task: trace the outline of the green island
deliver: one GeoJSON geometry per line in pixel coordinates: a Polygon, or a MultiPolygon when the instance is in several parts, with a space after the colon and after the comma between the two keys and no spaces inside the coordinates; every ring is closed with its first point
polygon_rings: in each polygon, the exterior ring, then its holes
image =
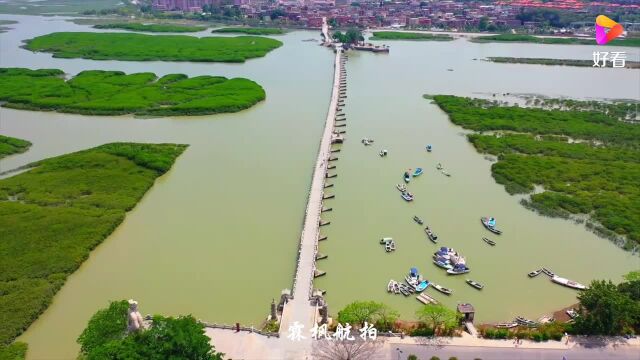
{"type": "Polygon", "coordinates": [[[0,339],[0,354],[23,352],[27,348],[22,344],[7,346],[30,325],[47,307],[68,276],[74,272],[88,257],[90,252],[111,234],[152,186],[157,178],[169,170],[178,156],[186,149],[186,145],[158,144],[112,143],[90,149],[43,160],[30,164],[32,169],[0,181],[0,274],[0,339]]]}
{"type": "Polygon", "coordinates": [[[0,135],[0,159],[7,156],[20,153],[27,151],[32,144],[28,141],[11,137],[0,135]]]}
{"type": "MultiPolygon", "coordinates": [[[[500,63],[523,64],[553,65],[584,67],[593,67],[594,64],[592,60],[564,59],[536,58],[527,58],[505,57],[489,57],[485,60],[492,62],[500,63]]],[[[640,62],[629,61],[625,61],[625,67],[628,68],[636,69],[640,68],[640,62]]]]}
{"type": "Polygon", "coordinates": [[[146,32],[166,32],[177,33],[198,32],[208,29],[203,26],[194,26],[171,24],[153,24],[131,23],[123,22],[121,23],[117,23],[99,24],[92,26],[97,29],[119,29],[146,32]]]}
{"type": "Polygon", "coordinates": [[[269,38],[249,36],[225,37],[204,37],[200,38],[184,35],[153,35],[130,33],[97,33],[75,32],[57,32],[26,40],[25,48],[34,51],[53,53],[54,58],[80,58],[96,60],[153,61],[231,62],[243,62],[248,59],[265,56],[269,52],[281,46],[282,42],[269,38]]]}
{"type": "Polygon", "coordinates": [[[455,39],[451,36],[446,34],[438,34],[422,33],[408,32],[386,31],[381,32],[373,32],[373,36],[369,37],[369,40],[407,40],[430,41],[450,41],[455,39]]]}
{"type": "MultiPolygon", "coordinates": [[[[534,193],[527,199],[523,200],[523,205],[549,216],[568,217],[572,215],[586,215],[598,223],[587,222],[587,226],[594,229],[597,233],[614,238],[623,237],[625,249],[638,248],[640,240],[640,126],[626,122],[634,113],[636,104],[632,102],[594,105],[594,102],[566,101],[549,101],[546,109],[530,107],[506,106],[487,100],[466,98],[446,95],[437,95],[431,97],[440,108],[448,114],[452,122],[467,129],[483,132],[489,131],[493,134],[472,134],[467,137],[478,151],[498,156],[498,161],[492,167],[493,177],[511,194],[528,194],[534,192],[536,185],[541,186],[543,191],[534,193]]],[[[546,106],[537,102],[537,106],[546,106]]]]}
{"type": "MultiPolygon", "coordinates": [[[[596,45],[594,38],[573,38],[551,37],[540,37],[531,35],[517,34],[499,34],[497,35],[492,35],[473,37],[470,41],[478,43],[497,42],[521,42],[528,43],[551,44],[564,44],[587,45],[596,45]]],[[[640,47],[640,38],[631,38],[629,39],[616,39],[606,44],[606,45],[617,46],[640,47]]]]}
{"type": "Polygon", "coordinates": [[[18,109],[53,111],[94,115],[111,115],[130,114],[150,116],[191,115],[202,115],[229,112],[235,112],[248,108],[265,99],[264,89],[253,81],[242,78],[227,79],[223,77],[201,76],[190,78],[182,74],[170,74],[158,79],[154,73],[137,73],[128,75],[118,71],[84,71],[65,81],[62,70],[50,69],[31,70],[20,68],[0,68],[0,100],[7,102],[3,106],[18,109]]]}
{"type": "Polygon", "coordinates": [[[212,33],[239,33],[249,35],[279,35],[284,34],[283,30],[279,28],[272,28],[250,27],[227,27],[223,28],[217,29],[212,30],[212,33]]]}

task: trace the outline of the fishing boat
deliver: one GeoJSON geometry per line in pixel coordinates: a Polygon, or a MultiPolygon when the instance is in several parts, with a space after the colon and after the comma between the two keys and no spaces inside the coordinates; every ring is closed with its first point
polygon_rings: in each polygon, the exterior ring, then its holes
{"type": "Polygon", "coordinates": [[[518,316],[515,318],[515,322],[521,325],[527,326],[530,327],[536,327],[538,324],[534,321],[530,320],[520,316],[518,316]]]}
{"type": "Polygon", "coordinates": [[[385,244],[389,242],[393,241],[393,238],[389,237],[384,237],[380,240],[380,244],[385,244]]]}
{"type": "Polygon", "coordinates": [[[513,322],[509,323],[499,323],[494,326],[497,328],[504,328],[508,329],[517,327],[518,325],[518,323],[516,322],[513,322]]]}
{"type": "Polygon", "coordinates": [[[479,290],[482,290],[484,287],[484,285],[473,280],[467,278],[466,283],[475,288],[479,290]]]}
{"type": "Polygon", "coordinates": [[[538,269],[538,270],[533,271],[527,274],[531,278],[538,276],[542,271],[542,269],[538,269]]]}
{"type": "Polygon", "coordinates": [[[429,227],[427,225],[424,230],[428,237],[432,242],[437,243],[437,239],[438,239],[437,235],[433,233],[429,227]]]}
{"type": "Polygon", "coordinates": [[[415,222],[421,225],[424,223],[423,220],[418,217],[419,216],[414,216],[413,219],[415,222]]]}
{"type": "Polygon", "coordinates": [[[409,296],[410,294],[409,290],[404,286],[399,286],[400,292],[405,296],[409,296]]]}
{"type": "Polygon", "coordinates": [[[425,291],[423,290],[427,289],[430,284],[427,280],[423,280],[415,286],[415,290],[418,292],[425,291]]]}
{"type": "Polygon", "coordinates": [[[553,277],[556,275],[553,272],[548,269],[543,267],[541,270],[542,270],[542,272],[551,277],[553,277]]]}
{"type": "Polygon", "coordinates": [[[426,146],[426,150],[429,152],[433,151],[432,150],[432,146],[433,145],[429,144],[426,146]]]}
{"type": "Polygon", "coordinates": [[[400,294],[400,287],[398,282],[394,281],[393,288],[393,290],[394,294],[400,294]]]}
{"type": "Polygon", "coordinates": [[[417,167],[413,173],[413,177],[415,177],[419,176],[423,173],[423,169],[418,167],[418,169],[417,167]]]}
{"type": "Polygon", "coordinates": [[[413,201],[414,198],[412,194],[408,192],[403,192],[401,195],[404,200],[409,201],[413,201]]]}
{"type": "Polygon", "coordinates": [[[453,269],[453,265],[447,262],[439,260],[433,260],[433,263],[442,268],[446,270],[448,270],[453,269]]]}
{"type": "Polygon", "coordinates": [[[420,276],[417,268],[413,267],[412,266],[409,273],[405,278],[408,284],[412,286],[416,286],[419,282],[419,278],[420,276]]]}
{"type": "Polygon", "coordinates": [[[396,250],[395,242],[393,241],[391,241],[385,244],[385,251],[387,252],[391,252],[396,250]]]}
{"type": "Polygon", "coordinates": [[[558,284],[571,288],[579,290],[585,290],[587,287],[584,285],[574,281],[564,278],[557,276],[553,276],[550,280],[558,284]]]}
{"type": "Polygon", "coordinates": [[[404,173],[403,178],[405,182],[406,183],[410,182],[411,178],[411,176],[409,172],[408,171],[404,173]]]}
{"type": "Polygon", "coordinates": [[[466,274],[466,273],[470,272],[470,269],[464,265],[462,264],[455,264],[452,269],[447,270],[447,274],[454,275],[466,274]]]}
{"type": "Polygon", "coordinates": [[[371,145],[371,141],[369,139],[365,138],[363,140],[362,138],[362,143],[366,146],[371,145]]]}
{"type": "Polygon", "coordinates": [[[387,150],[381,150],[379,153],[380,156],[383,157],[387,156],[388,154],[387,150]]]}
{"type": "Polygon", "coordinates": [[[447,295],[451,295],[452,294],[452,290],[437,284],[431,283],[431,286],[438,291],[442,293],[447,295]]]}
{"type": "Polygon", "coordinates": [[[399,191],[404,192],[408,191],[407,190],[407,189],[406,185],[402,184],[397,184],[396,187],[399,191]]]}
{"type": "Polygon", "coordinates": [[[442,170],[443,169],[443,165],[442,167],[441,163],[438,163],[436,168],[438,169],[436,170],[442,170]]]}
{"type": "Polygon", "coordinates": [[[452,175],[445,170],[441,170],[441,173],[446,176],[449,177],[452,175]]]}
{"type": "Polygon", "coordinates": [[[503,232],[494,227],[496,226],[496,219],[492,217],[481,217],[481,222],[486,229],[498,235],[499,235],[503,232]]]}
{"type": "Polygon", "coordinates": [[[489,239],[485,237],[483,237],[482,240],[486,242],[488,244],[492,246],[495,246],[496,245],[495,241],[489,239]]]}
{"type": "Polygon", "coordinates": [[[394,280],[390,280],[387,287],[388,292],[393,292],[393,287],[395,282],[394,280]]]}

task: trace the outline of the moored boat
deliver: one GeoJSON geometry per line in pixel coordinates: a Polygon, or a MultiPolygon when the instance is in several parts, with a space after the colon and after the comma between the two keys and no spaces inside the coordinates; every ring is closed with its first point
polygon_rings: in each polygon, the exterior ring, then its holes
{"type": "Polygon", "coordinates": [[[469,279],[467,279],[466,282],[471,286],[479,290],[482,290],[484,287],[484,285],[473,280],[469,279]]]}
{"type": "Polygon", "coordinates": [[[585,290],[587,287],[584,285],[574,281],[564,278],[557,276],[553,276],[550,280],[558,284],[571,288],[579,290],[585,290]]]}
{"type": "Polygon", "coordinates": [[[457,275],[469,273],[470,271],[471,270],[467,268],[461,269],[456,269],[454,266],[454,268],[447,270],[447,274],[453,275],[457,275]]]}
{"type": "Polygon", "coordinates": [[[486,229],[498,235],[499,235],[503,232],[494,227],[496,226],[496,222],[495,218],[491,217],[481,217],[481,222],[486,229]]]}
{"type": "Polygon", "coordinates": [[[421,225],[424,223],[423,220],[418,217],[419,216],[414,216],[413,219],[415,222],[421,225]]]}
{"type": "Polygon", "coordinates": [[[515,318],[515,322],[521,325],[532,327],[536,327],[538,324],[534,321],[530,320],[520,316],[518,316],[515,318]]]}
{"type": "Polygon", "coordinates": [[[411,175],[408,171],[404,173],[403,178],[405,182],[406,183],[410,182],[411,178],[411,175]]]}
{"type": "Polygon", "coordinates": [[[395,281],[394,280],[390,280],[387,287],[388,292],[393,292],[393,286],[395,281]]]}
{"type": "Polygon", "coordinates": [[[532,277],[536,277],[537,276],[543,271],[542,269],[538,269],[538,270],[533,271],[529,273],[528,272],[528,276],[532,278],[532,277]]]}
{"type": "Polygon", "coordinates": [[[389,242],[393,241],[393,238],[389,237],[384,237],[380,240],[380,244],[385,244],[389,242]]]}
{"type": "Polygon", "coordinates": [[[450,264],[450,263],[440,260],[433,260],[433,263],[437,265],[437,266],[447,270],[453,269],[453,265],[450,264]]]}
{"type": "Polygon", "coordinates": [[[548,269],[543,267],[541,270],[542,270],[542,272],[551,277],[553,277],[556,275],[553,272],[548,269]]]}
{"type": "Polygon", "coordinates": [[[423,290],[427,289],[430,284],[429,281],[425,280],[423,280],[415,286],[415,290],[418,292],[425,291],[423,290]]]}
{"type": "Polygon", "coordinates": [[[431,286],[438,291],[442,293],[447,295],[451,295],[453,291],[450,289],[449,289],[437,284],[431,283],[431,286]]]}
{"type": "Polygon", "coordinates": [[[401,195],[404,200],[409,201],[413,201],[414,198],[412,194],[408,192],[403,192],[401,195]]]}
{"type": "Polygon", "coordinates": [[[406,185],[402,184],[397,184],[396,187],[399,191],[404,192],[408,191],[407,190],[407,189],[406,185]]]}
{"type": "Polygon", "coordinates": [[[513,328],[518,326],[518,323],[516,322],[513,322],[509,323],[499,323],[494,326],[497,328],[504,328],[508,329],[513,328]]]}
{"type": "Polygon", "coordinates": [[[423,173],[423,169],[418,167],[413,173],[413,177],[415,177],[419,176],[423,173]]]}
{"type": "Polygon", "coordinates": [[[489,239],[485,237],[483,237],[482,240],[486,242],[488,244],[492,246],[495,246],[496,245],[495,241],[489,239]]]}

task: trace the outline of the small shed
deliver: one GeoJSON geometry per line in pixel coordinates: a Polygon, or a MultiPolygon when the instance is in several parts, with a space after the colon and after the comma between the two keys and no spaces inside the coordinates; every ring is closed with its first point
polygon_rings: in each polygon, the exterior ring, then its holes
{"type": "Polygon", "coordinates": [[[475,311],[473,306],[472,305],[467,303],[462,303],[464,304],[458,304],[457,307],[457,312],[461,314],[463,318],[460,320],[464,323],[469,322],[473,323],[475,311]]]}

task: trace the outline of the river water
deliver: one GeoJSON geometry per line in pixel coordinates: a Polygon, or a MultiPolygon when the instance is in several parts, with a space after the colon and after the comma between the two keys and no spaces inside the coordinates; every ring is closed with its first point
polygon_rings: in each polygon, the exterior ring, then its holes
{"type": "MultiPolygon", "coordinates": [[[[48,54],[35,54],[18,47],[22,40],[55,31],[92,31],[88,27],[53,18],[0,15],[2,19],[18,20],[11,31],[0,35],[0,67],[59,68],[71,74],[88,69],[122,70],[128,73],[144,71],[251,78],[266,88],[267,100],[241,113],[189,118],[136,119],[130,116],[98,117],[0,109],[0,132],[29,140],[35,145],[26,153],[1,160],[2,171],[33,161],[114,141],[173,142],[191,145],[114,232],[69,279],[46,312],[19,339],[29,343],[29,358],[73,358],[78,349],[74,341],[93,312],[115,299],[134,298],[140,302],[142,313],[189,314],[212,322],[258,324],[268,314],[270,301],[291,284],[306,198],[331,90],[332,52],[304,39],[318,38],[317,32],[296,31],[279,37],[285,45],[262,58],[239,64],[95,61],[76,59],[54,59],[48,54]]],[[[338,156],[335,198],[328,203],[335,210],[325,217],[333,223],[323,229],[330,239],[321,244],[321,252],[330,255],[317,266],[329,274],[317,281],[317,287],[326,289],[331,313],[357,299],[381,300],[410,318],[419,304],[414,299],[388,295],[384,289],[389,278],[401,279],[410,266],[417,266],[426,277],[454,289],[454,295],[447,299],[433,293],[447,305],[471,301],[480,320],[505,320],[517,314],[532,316],[575,302],[575,292],[550,283],[546,278],[527,279],[525,273],[544,265],[564,276],[584,282],[597,277],[618,281],[623,273],[640,266],[638,259],[568,221],[540,217],[525,209],[490,178],[490,164],[467,143],[460,128],[452,125],[438,108],[420,97],[425,93],[483,96],[493,92],[529,93],[574,97],[640,98],[640,71],[494,64],[471,59],[495,56],[590,58],[596,47],[519,44],[472,44],[459,40],[452,42],[393,42],[390,55],[354,53],[348,62],[347,141],[338,156]],[[412,221],[413,214],[421,216],[440,235],[442,245],[454,247],[466,255],[473,270],[470,277],[487,285],[481,293],[467,286],[463,277],[450,278],[429,262],[435,246],[426,240],[421,228],[412,221]],[[411,205],[403,202],[394,188],[406,167],[425,167],[425,173],[410,185],[417,198],[411,205]],[[497,217],[504,234],[493,249],[479,239],[486,235],[477,218],[489,214],[497,217]],[[381,236],[394,236],[399,250],[386,255],[377,243],[381,236]],[[439,161],[454,175],[448,179],[433,170],[439,161]],[[375,147],[364,148],[358,140],[366,136],[376,139],[375,147]],[[390,153],[386,159],[378,158],[377,151],[384,146],[390,153]],[[424,144],[433,143],[436,151],[426,154],[424,144]],[[615,86],[598,89],[594,85],[612,82],[615,86]]],[[[629,58],[638,56],[638,50],[626,49],[629,58]]]]}

